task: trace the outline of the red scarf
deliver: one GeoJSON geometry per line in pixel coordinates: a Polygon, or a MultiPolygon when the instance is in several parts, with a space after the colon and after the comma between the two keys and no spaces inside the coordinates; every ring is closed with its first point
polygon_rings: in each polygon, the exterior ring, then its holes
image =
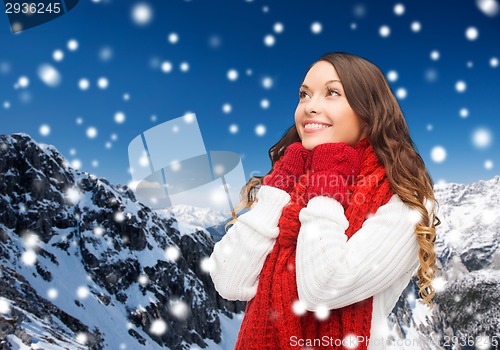
{"type": "MultiPolygon", "coordinates": [[[[368,339],[370,335],[373,297],[339,309],[330,310],[330,316],[325,320],[321,321],[317,319],[314,312],[307,311],[304,315],[298,316],[292,312],[292,303],[298,299],[296,281],[295,258],[297,237],[300,229],[299,212],[304,206],[303,197],[308,179],[308,174],[304,174],[299,180],[292,191],[290,203],[284,207],[279,222],[279,235],[273,248],[267,257],[260,275],[256,296],[248,302],[236,344],[235,350],[301,349],[292,341],[302,339],[318,339],[317,342],[321,342],[322,337],[326,335],[330,339],[342,339],[349,334],[360,335],[368,339]]],[[[383,165],[379,161],[367,138],[358,143],[355,147],[365,149],[360,174],[350,188],[353,200],[344,213],[350,224],[345,233],[349,239],[362,225],[368,215],[375,213],[378,208],[388,202],[393,193],[383,165]],[[365,198],[366,200],[359,204],[354,198],[365,198]]],[[[348,349],[342,346],[321,346],[313,349],[348,349]]],[[[357,350],[367,349],[366,341],[358,344],[357,350]]]]}

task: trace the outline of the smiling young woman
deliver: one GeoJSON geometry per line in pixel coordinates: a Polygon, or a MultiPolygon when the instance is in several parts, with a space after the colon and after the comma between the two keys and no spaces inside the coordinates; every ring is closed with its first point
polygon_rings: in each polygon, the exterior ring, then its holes
{"type": "Polygon", "coordinates": [[[233,213],[232,226],[216,245],[210,258],[211,264],[210,274],[217,291],[226,299],[248,301],[235,349],[293,349],[292,339],[313,344],[315,349],[338,349],[338,342],[346,339],[358,349],[384,349],[387,341],[387,318],[412,276],[416,273],[423,303],[431,307],[434,291],[430,282],[437,276],[436,258],[434,250],[435,227],[440,222],[434,214],[435,202],[432,181],[419,154],[415,148],[399,105],[382,72],[373,63],[354,55],[343,53],[328,53],[310,66],[300,87],[294,124],[269,151],[273,169],[264,177],[253,177],[242,191],[242,200],[233,213]],[[243,207],[250,207],[249,211],[236,218],[236,212],[243,207]],[[331,341],[323,342],[325,335],[331,341]]]}

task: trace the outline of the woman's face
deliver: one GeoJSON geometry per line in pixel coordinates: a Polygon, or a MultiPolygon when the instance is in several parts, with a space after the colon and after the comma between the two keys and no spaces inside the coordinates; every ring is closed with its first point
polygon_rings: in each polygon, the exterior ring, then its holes
{"type": "Polygon", "coordinates": [[[367,136],[367,128],[362,127],[366,124],[355,113],[346,99],[340,79],[333,65],[326,61],[319,61],[309,70],[299,91],[299,101],[295,113],[295,122],[298,133],[304,147],[310,150],[316,146],[323,143],[344,142],[352,146],[362,139],[367,136]]]}

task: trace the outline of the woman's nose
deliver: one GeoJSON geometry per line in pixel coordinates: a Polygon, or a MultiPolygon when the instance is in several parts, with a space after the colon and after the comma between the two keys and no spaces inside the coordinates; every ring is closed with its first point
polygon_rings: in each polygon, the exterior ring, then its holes
{"type": "Polygon", "coordinates": [[[320,112],[320,108],[321,108],[319,99],[314,97],[308,101],[306,106],[305,109],[306,114],[316,114],[320,112]]]}

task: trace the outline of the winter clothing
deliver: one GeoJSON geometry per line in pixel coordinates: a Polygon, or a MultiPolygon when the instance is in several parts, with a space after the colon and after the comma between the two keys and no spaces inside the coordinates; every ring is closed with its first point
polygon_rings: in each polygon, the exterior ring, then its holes
{"type": "Polygon", "coordinates": [[[286,149],[284,154],[275,165],[272,172],[264,178],[262,184],[275,187],[283,190],[289,193],[292,189],[300,176],[304,174],[310,163],[310,151],[304,148],[301,142],[296,142],[289,145],[286,149]]]}
{"type": "MultiPolygon", "coordinates": [[[[418,265],[418,244],[414,235],[415,226],[419,219],[418,211],[408,207],[392,192],[383,167],[379,162],[368,140],[364,139],[354,148],[344,144],[327,144],[315,147],[311,156],[311,169],[301,176],[290,192],[264,184],[257,194],[258,200],[249,212],[241,215],[222,240],[215,245],[211,259],[213,266],[210,272],[216,288],[223,297],[230,300],[249,300],[235,349],[298,349],[300,345],[313,345],[314,349],[348,349],[338,343],[342,341],[358,341],[358,349],[383,349],[382,331],[386,318],[418,265]],[[315,185],[320,177],[335,179],[336,185],[326,181],[323,186],[315,185]],[[355,182],[347,180],[357,174],[355,182]],[[344,216],[344,209],[337,199],[347,208],[344,216]]],[[[274,168],[282,169],[278,160],[274,168]]]]}

